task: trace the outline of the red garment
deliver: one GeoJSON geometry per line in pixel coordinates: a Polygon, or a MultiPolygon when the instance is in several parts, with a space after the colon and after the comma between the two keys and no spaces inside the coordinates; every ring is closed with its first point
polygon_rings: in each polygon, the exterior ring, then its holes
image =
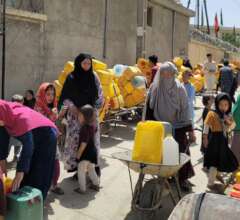
{"type": "MultiPolygon", "coordinates": [[[[38,112],[39,112],[51,120],[51,121],[55,122],[57,119],[57,113],[54,113],[51,108],[48,107],[48,104],[46,98],[46,90],[48,86],[53,85],[49,83],[43,83],[39,88],[36,97],[36,103],[34,109],[38,112]]],[[[57,108],[57,102],[56,95],[53,104],[53,108],[57,108]]]]}
{"type": "Polygon", "coordinates": [[[157,65],[153,67],[152,70],[152,77],[151,84],[153,82],[157,72],[158,72],[159,68],[157,65]]]}
{"type": "Polygon", "coordinates": [[[4,122],[4,126],[11,137],[12,136],[20,136],[36,128],[43,127],[51,127],[57,129],[53,122],[52,122],[41,114],[19,103],[8,102],[0,99],[0,120],[4,122]]]}

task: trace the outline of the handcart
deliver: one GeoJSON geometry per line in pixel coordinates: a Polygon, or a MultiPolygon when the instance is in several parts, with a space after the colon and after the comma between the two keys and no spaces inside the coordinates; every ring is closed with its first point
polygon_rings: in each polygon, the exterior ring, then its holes
{"type": "Polygon", "coordinates": [[[131,187],[132,193],[132,210],[135,210],[147,212],[153,212],[157,210],[161,207],[163,197],[169,194],[175,206],[177,202],[173,194],[172,186],[169,182],[170,177],[173,181],[174,180],[178,195],[180,201],[181,197],[181,191],[177,175],[182,166],[186,164],[191,159],[188,155],[181,153],[180,156],[180,165],[171,166],[159,164],[152,164],[137,162],[132,160],[131,150],[126,152],[116,153],[112,154],[112,157],[119,160],[125,164],[128,168],[131,187]],[[154,193],[152,195],[151,199],[150,204],[146,207],[141,206],[140,202],[139,202],[141,198],[143,193],[144,183],[146,183],[145,175],[150,175],[150,180],[148,178],[147,182],[149,181],[153,182],[155,187],[154,193]],[[130,170],[136,171],[139,175],[136,185],[134,190],[133,187],[132,178],[130,170]]]}
{"type": "Polygon", "coordinates": [[[109,111],[106,115],[104,120],[101,124],[102,130],[102,134],[108,133],[111,129],[112,125],[115,129],[118,124],[122,124],[124,122],[134,121],[138,121],[141,120],[142,116],[142,112],[144,107],[143,103],[142,105],[138,105],[130,108],[122,108],[115,110],[109,110],[109,111]]]}

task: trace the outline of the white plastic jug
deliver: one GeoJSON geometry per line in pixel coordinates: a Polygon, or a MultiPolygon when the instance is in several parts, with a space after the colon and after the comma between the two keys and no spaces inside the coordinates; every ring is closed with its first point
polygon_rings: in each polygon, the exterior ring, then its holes
{"type": "Polygon", "coordinates": [[[172,136],[169,136],[165,138],[163,144],[163,160],[162,164],[165,165],[179,165],[180,161],[179,152],[179,146],[178,144],[172,136]]]}

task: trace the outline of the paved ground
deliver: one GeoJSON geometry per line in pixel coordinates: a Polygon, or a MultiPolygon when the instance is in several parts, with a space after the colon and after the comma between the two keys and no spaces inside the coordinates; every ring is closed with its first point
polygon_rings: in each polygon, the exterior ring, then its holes
{"type": "MultiPolygon", "coordinates": [[[[131,197],[131,191],[127,167],[117,160],[116,160],[111,157],[111,153],[124,151],[127,149],[131,149],[133,145],[133,142],[135,123],[124,125],[120,125],[109,134],[102,137],[102,173],[101,184],[102,188],[99,193],[89,191],[86,195],[81,195],[77,194],[72,190],[78,187],[78,183],[71,179],[71,174],[62,171],[60,182],[60,186],[65,190],[65,196],[57,196],[50,194],[47,201],[45,213],[45,220],[73,220],[77,219],[82,220],[127,220],[148,219],[147,217],[130,211],[131,197]]],[[[207,180],[206,176],[202,171],[202,157],[199,149],[200,147],[200,132],[197,132],[197,144],[191,147],[192,159],[196,175],[191,180],[195,185],[193,188],[193,192],[198,192],[205,191],[207,180]]],[[[163,206],[156,215],[155,219],[167,219],[173,208],[172,202],[168,197],[164,201],[163,206]]],[[[196,110],[196,118],[199,118],[201,114],[201,110],[196,110]]],[[[132,173],[134,184],[136,181],[137,173],[132,173]]],[[[198,99],[198,107],[200,102],[198,99]]]]}

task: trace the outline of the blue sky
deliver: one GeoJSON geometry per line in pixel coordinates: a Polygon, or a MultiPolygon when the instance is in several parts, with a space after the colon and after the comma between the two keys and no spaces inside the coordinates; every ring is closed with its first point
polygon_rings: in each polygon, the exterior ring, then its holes
{"type": "MultiPolygon", "coordinates": [[[[240,0],[209,0],[207,1],[208,11],[209,15],[210,25],[213,25],[214,21],[215,13],[217,12],[220,19],[220,11],[222,7],[223,13],[224,26],[231,27],[232,27],[235,25],[236,27],[240,27],[240,0]]],[[[191,0],[191,4],[190,8],[195,9],[196,1],[197,0],[191,0]]],[[[187,4],[188,0],[181,0],[185,7],[187,4]]],[[[203,4],[203,0],[200,0],[200,3],[203,4]]],[[[191,22],[192,24],[194,21],[194,19],[192,19],[191,22]]]]}

